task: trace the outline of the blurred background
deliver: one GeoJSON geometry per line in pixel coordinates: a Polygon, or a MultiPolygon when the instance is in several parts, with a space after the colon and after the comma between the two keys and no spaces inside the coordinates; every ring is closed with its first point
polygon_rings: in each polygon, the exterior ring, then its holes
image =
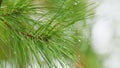
{"type": "Polygon", "coordinates": [[[92,47],[93,47],[95,52],[102,57],[99,57],[104,61],[102,61],[104,68],[120,68],[120,7],[119,9],[120,5],[120,0],[96,0],[96,4],[98,5],[95,11],[96,15],[95,16],[95,24],[93,25],[92,32],[92,45],[93,43],[92,47]]]}

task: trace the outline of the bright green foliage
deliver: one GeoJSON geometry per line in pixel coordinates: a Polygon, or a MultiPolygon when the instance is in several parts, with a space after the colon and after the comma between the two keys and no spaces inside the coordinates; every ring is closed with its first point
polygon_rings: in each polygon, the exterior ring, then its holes
{"type": "MultiPolygon", "coordinates": [[[[31,68],[35,68],[34,67],[35,60],[37,62],[36,64],[37,68],[47,68],[44,66],[47,66],[49,68],[57,68],[56,61],[60,63],[61,66],[67,65],[72,68],[77,61],[78,55],[76,49],[80,45],[76,45],[75,36],[76,38],[77,40],[77,36],[71,33],[76,31],[72,30],[73,29],[72,25],[77,22],[82,21],[81,23],[83,24],[86,19],[91,14],[91,10],[88,9],[89,4],[87,4],[87,0],[44,0],[43,3],[37,4],[32,0],[4,0],[0,9],[0,59],[1,67],[6,68],[4,65],[4,61],[6,65],[7,63],[11,65],[11,68],[28,68],[29,65],[31,68]],[[75,37],[73,38],[74,35],[75,37]],[[72,62],[72,66],[71,64],[72,62]]],[[[78,50],[79,51],[80,51],[79,47],[78,50]]],[[[83,31],[79,31],[82,32],[83,34],[83,31]]]]}

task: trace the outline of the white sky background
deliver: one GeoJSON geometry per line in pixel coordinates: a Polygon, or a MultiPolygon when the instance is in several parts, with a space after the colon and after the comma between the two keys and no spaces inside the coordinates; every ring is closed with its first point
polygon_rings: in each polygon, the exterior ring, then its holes
{"type": "Polygon", "coordinates": [[[104,60],[104,64],[105,68],[120,68],[120,0],[96,0],[99,5],[98,6],[96,10],[96,22],[93,27],[92,33],[93,47],[99,55],[104,56],[102,57],[106,56],[104,60]]]}

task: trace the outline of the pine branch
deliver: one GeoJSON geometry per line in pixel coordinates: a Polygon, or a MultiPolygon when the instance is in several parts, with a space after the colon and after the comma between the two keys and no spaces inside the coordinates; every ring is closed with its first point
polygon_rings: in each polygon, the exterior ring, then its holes
{"type": "MultiPolygon", "coordinates": [[[[14,66],[11,67],[14,68],[27,68],[29,64],[32,67],[30,68],[34,68],[33,62],[36,61],[37,63],[35,64],[39,67],[37,68],[44,68],[45,64],[48,68],[57,68],[56,63],[57,62],[64,68],[65,66],[65,64],[72,68],[73,68],[74,65],[71,65],[78,62],[78,53],[76,52],[80,51],[79,48],[82,45],[88,45],[85,39],[81,38],[75,34],[75,30],[73,30],[76,26],[73,27],[74,24],[80,21],[80,25],[84,24],[86,22],[82,22],[85,21],[90,16],[91,10],[88,10],[89,7],[87,3],[87,0],[46,0],[39,4],[33,4],[33,1],[31,0],[23,0],[25,1],[19,0],[14,0],[16,1],[10,0],[5,0],[2,2],[2,7],[0,10],[0,48],[4,51],[0,52],[0,61],[6,60],[7,63],[7,61],[14,66]],[[8,51],[12,52],[11,53],[7,53],[5,47],[2,46],[7,46],[8,51]],[[77,44],[75,43],[77,43],[79,39],[84,41],[77,44]],[[5,57],[7,58],[2,58],[5,57]]],[[[82,34],[83,35],[79,35],[83,37],[84,33],[82,30],[78,33],[82,34]]],[[[84,28],[82,27],[82,25],[80,29],[84,28]]],[[[3,64],[0,65],[3,66],[3,64]]]]}

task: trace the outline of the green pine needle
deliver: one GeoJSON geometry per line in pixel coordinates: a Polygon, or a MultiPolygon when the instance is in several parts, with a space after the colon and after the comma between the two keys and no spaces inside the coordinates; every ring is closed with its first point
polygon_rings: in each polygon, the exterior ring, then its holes
{"type": "Polygon", "coordinates": [[[4,0],[4,1],[0,3],[2,4],[0,10],[0,57],[0,66],[4,68],[6,68],[6,65],[3,64],[10,64],[10,67],[13,68],[27,68],[29,67],[34,68],[36,64],[37,68],[47,68],[45,67],[52,68],[58,68],[56,63],[58,62],[63,68],[65,67],[65,65],[71,68],[73,68],[75,63],[77,63],[78,53],[77,55],[76,47],[77,47],[75,39],[77,39],[77,35],[76,38],[70,35],[72,35],[76,36],[70,32],[74,32],[74,30],[69,30],[71,29],[75,29],[71,26],[75,23],[81,21],[81,23],[85,23],[84,21],[91,15],[92,11],[88,9],[90,4],[87,4],[87,0],[44,0],[44,2],[38,4],[33,2],[35,1],[31,0],[4,0]]]}

